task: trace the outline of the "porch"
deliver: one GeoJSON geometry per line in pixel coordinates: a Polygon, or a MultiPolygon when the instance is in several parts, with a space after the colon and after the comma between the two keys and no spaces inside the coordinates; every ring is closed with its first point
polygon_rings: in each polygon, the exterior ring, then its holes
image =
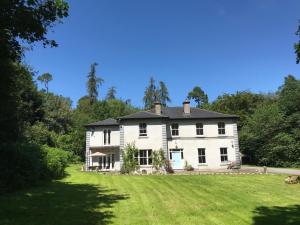
{"type": "Polygon", "coordinates": [[[100,147],[90,147],[90,153],[91,151],[90,158],[90,166],[88,167],[90,171],[114,171],[119,170],[119,146],[102,146],[100,147]]]}

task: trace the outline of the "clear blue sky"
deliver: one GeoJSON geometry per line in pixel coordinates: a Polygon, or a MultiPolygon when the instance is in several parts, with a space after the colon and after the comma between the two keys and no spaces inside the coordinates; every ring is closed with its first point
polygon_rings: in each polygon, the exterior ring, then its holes
{"type": "Polygon", "coordinates": [[[75,104],[80,97],[86,94],[86,82],[91,63],[98,62],[97,73],[106,81],[100,89],[100,98],[104,98],[108,88],[115,85],[117,89],[117,96],[123,99],[131,99],[134,105],[142,106],[142,97],[150,76],[154,77],[157,81],[162,80],[167,84],[172,101],[171,105],[181,105],[187,94],[195,85],[201,86],[208,95],[210,102],[223,93],[233,93],[239,90],[250,90],[256,92],[263,92],[274,91],[283,81],[285,75],[292,74],[299,78],[300,65],[296,65],[293,45],[297,40],[295,33],[300,15],[300,0],[294,0],[193,0],[150,0],[104,0],[100,1],[96,0],[79,1],[71,0],[70,5],[69,17],[65,19],[63,24],[56,25],[49,37],[55,39],[59,44],[58,48],[44,48],[40,45],[36,45],[33,51],[26,53],[26,62],[32,65],[39,74],[46,72],[53,74],[54,79],[49,86],[51,91],[71,98],[75,104]]]}

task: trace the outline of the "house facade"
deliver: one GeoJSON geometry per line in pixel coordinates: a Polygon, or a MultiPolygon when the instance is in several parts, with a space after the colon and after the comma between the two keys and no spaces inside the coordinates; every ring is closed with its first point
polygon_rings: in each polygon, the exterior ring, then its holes
{"type": "Polygon", "coordinates": [[[233,115],[229,115],[197,108],[192,108],[189,101],[184,101],[182,107],[162,107],[158,101],[152,110],[139,112],[116,119],[109,119],[93,123],[86,125],[86,162],[85,166],[87,171],[95,169],[106,171],[119,171],[123,163],[122,152],[125,148],[127,144],[134,144],[139,150],[137,156],[137,160],[140,166],[140,170],[152,171],[152,160],[151,156],[153,151],[162,149],[164,153],[165,159],[170,160],[173,169],[178,170],[184,169],[186,163],[190,165],[197,170],[226,169],[231,161],[240,166],[240,156],[238,140],[237,123],[238,116],[233,115]]]}

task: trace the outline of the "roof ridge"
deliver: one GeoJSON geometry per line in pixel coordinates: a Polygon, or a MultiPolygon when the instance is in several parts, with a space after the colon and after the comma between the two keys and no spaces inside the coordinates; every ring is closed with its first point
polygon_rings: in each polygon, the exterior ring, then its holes
{"type": "Polygon", "coordinates": [[[209,110],[195,107],[197,109],[202,110],[208,112],[215,113],[224,114],[222,115],[226,115],[237,116],[233,114],[229,114],[216,111],[209,110]]]}

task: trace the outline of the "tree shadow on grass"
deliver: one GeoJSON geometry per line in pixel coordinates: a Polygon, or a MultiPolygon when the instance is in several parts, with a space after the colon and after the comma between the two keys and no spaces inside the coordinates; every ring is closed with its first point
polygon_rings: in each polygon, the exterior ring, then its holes
{"type": "Polygon", "coordinates": [[[253,218],[253,225],[269,225],[267,224],[274,225],[299,225],[300,223],[300,205],[290,205],[292,206],[282,207],[277,206],[271,207],[259,207],[255,209],[255,215],[253,218]]]}
{"type": "Polygon", "coordinates": [[[116,202],[129,198],[125,195],[114,194],[115,190],[102,188],[102,187],[85,184],[71,184],[59,182],[54,182],[49,185],[33,189],[33,191],[19,193],[0,197],[0,224],[3,225],[89,225],[110,224],[114,216],[111,210],[116,202]]]}

